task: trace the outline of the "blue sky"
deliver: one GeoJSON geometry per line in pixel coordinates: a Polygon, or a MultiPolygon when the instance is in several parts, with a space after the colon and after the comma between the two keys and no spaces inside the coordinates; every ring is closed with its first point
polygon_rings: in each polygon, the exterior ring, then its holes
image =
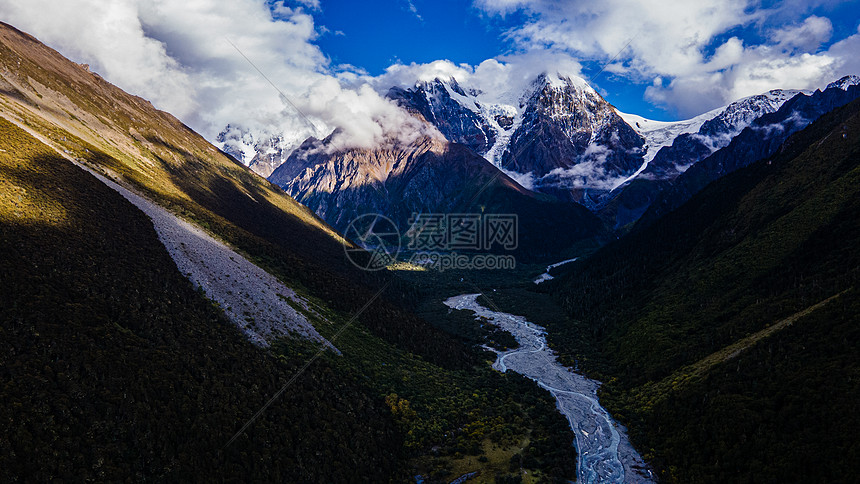
{"type": "Polygon", "coordinates": [[[328,30],[316,42],[335,64],[346,63],[361,67],[373,75],[382,74],[385,68],[396,62],[426,63],[441,59],[447,59],[457,63],[477,64],[486,59],[511,51],[511,42],[503,39],[503,33],[521,22],[521,14],[501,18],[482,15],[467,2],[452,0],[427,1],[383,0],[353,1],[334,0],[321,2],[321,11],[313,17],[328,30]]]}
{"type": "Polygon", "coordinates": [[[169,112],[212,141],[229,125],[238,136],[253,135],[254,140],[276,135],[291,143],[339,129],[347,146],[372,147],[394,134],[399,136],[414,119],[383,97],[392,84],[406,85],[433,76],[456,75],[461,82],[501,97],[505,88],[550,69],[581,75],[621,110],[664,121],[694,116],[747,96],[776,88],[814,89],[847,74],[860,74],[860,0],[464,0],[203,0],[185,1],[163,0],[32,0],[0,3],[0,19],[32,34],[73,61],[87,64],[107,80],[169,112]],[[236,51],[236,47],[276,84],[277,90],[236,51]],[[281,91],[314,123],[309,123],[280,97],[281,91]]]}
{"type": "MultiPolygon", "coordinates": [[[[487,5],[506,2],[482,2],[415,0],[379,1],[322,0],[312,14],[320,28],[321,35],[314,41],[334,65],[349,64],[362,69],[373,75],[380,75],[391,63],[427,63],[441,59],[476,65],[483,60],[534,48],[517,41],[512,32],[541,17],[541,8],[519,8],[499,13],[487,5]]],[[[810,17],[819,17],[830,21],[832,32],[830,36],[809,50],[812,54],[826,51],[832,44],[857,33],[860,11],[859,2],[781,2],[770,1],[751,4],[747,11],[772,11],[766,17],[729,28],[715,35],[700,47],[704,58],[712,56],[718,47],[734,36],[749,47],[767,44],[773,31],[799,23],[810,17]]],[[[608,52],[584,53],[561,48],[583,64],[583,75],[611,102],[621,109],[656,119],[667,120],[695,114],[696,108],[680,109],[671,102],[659,102],[656,96],[647,96],[646,90],[653,84],[653,78],[600,71],[614,54],[608,52]]],[[[647,31],[638,36],[649,36],[647,31]]],[[[627,57],[621,52],[620,59],[627,57]]]]}

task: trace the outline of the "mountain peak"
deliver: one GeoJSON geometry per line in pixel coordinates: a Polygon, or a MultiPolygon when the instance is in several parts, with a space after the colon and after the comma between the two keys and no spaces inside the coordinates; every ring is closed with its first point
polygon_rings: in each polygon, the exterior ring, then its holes
{"type": "Polygon", "coordinates": [[[585,79],[575,75],[568,75],[557,72],[545,71],[537,76],[532,85],[537,89],[550,88],[556,90],[563,90],[569,87],[579,91],[595,92],[585,79]]]}
{"type": "Polygon", "coordinates": [[[844,90],[853,85],[860,85],[860,76],[854,75],[847,75],[838,80],[831,83],[827,85],[826,89],[834,87],[844,90]]]}

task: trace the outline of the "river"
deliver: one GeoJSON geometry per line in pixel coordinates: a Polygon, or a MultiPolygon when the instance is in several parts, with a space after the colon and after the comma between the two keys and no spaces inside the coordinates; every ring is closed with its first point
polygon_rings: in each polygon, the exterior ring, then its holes
{"type": "Polygon", "coordinates": [[[555,268],[578,260],[578,258],[574,258],[552,264],[546,267],[546,271],[533,281],[536,284],[540,284],[549,280],[555,279],[553,278],[555,277],[550,274],[551,270],[555,268]]]}
{"type": "Polygon", "coordinates": [[[484,317],[491,323],[512,334],[519,344],[518,348],[502,352],[496,351],[498,357],[492,367],[501,372],[511,370],[530,378],[553,395],[562,414],[566,416],[575,436],[575,445],[577,449],[577,483],[648,483],[655,482],[650,471],[636,450],[632,447],[623,429],[598,402],[597,391],[600,383],[577,373],[559,363],[553,351],[547,347],[544,328],[528,321],[523,317],[490,310],[477,303],[478,294],[466,294],[452,297],[443,302],[452,309],[473,311],[477,317],[484,317]]]}

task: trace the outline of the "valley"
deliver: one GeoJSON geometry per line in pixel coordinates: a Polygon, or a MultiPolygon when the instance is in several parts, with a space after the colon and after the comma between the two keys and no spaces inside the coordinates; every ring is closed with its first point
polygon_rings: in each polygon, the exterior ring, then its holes
{"type": "Polygon", "coordinates": [[[625,433],[598,403],[597,389],[600,383],[588,379],[559,364],[554,354],[546,345],[544,329],[529,322],[521,317],[490,310],[478,304],[476,300],[480,294],[465,294],[447,299],[444,304],[453,309],[474,312],[476,318],[483,319],[513,335],[518,344],[518,348],[497,353],[497,359],[492,368],[503,373],[512,370],[536,381],[540,387],[550,392],[556,400],[559,410],[564,414],[576,436],[575,443],[579,459],[577,465],[577,482],[590,483],[646,483],[653,482],[650,471],[629,442],[625,433]]]}
{"type": "Polygon", "coordinates": [[[2,418],[8,422],[0,439],[3,480],[32,479],[177,480],[233,479],[341,482],[363,480],[402,482],[422,473],[437,482],[480,468],[490,480],[511,475],[510,459],[521,455],[523,472],[540,479],[562,479],[575,473],[574,453],[571,435],[549,397],[523,378],[495,374],[473,350],[403,307],[413,288],[357,269],[344,257],[344,240],[309,211],[216,150],[176,120],[112,86],[10,27],[2,26],[0,55],[27,75],[3,79],[19,87],[0,97],[4,119],[0,120],[0,203],[2,258],[2,418]],[[276,393],[281,398],[241,433],[237,431],[276,393]],[[51,101],[73,97],[71,112],[48,109],[51,101]],[[337,351],[320,352],[320,344],[334,339],[337,351]],[[52,68],[46,71],[31,60],[38,56],[52,68]],[[69,76],[78,79],[74,89],[61,82],[69,76]]]}
{"type": "MultiPolygon", "coordinates": [[[[860,79],[841,64],[820,62],[817,77],[781,85],[772,79],[732,87],[698,80],[694,95],[683,97],[681,75],[641,77],[636,36],[607,65],[597,66],[551,43],[471,64],[440,60],[425,64],[395,61],[378,74],[324,55],[318,46],[356,35],[313,24],[331,4],[247,1],[235,7],[257,12],[229,28],[264,25],[290,38],[269,53],[242,51],[253,39],[237,36],[227,59],[188,26],[166,28],[168,5],[128,4],[115,20],[148,41],[119,64],[86,64],[87,56],[117,56],[98,42],[84,43],[47,24],[29,22],[48,42],[0,21],[0,482],[230,482],[587,484],[853,482],[860,470],[860,161],[860,79]],[[634,93],[656,119],[628,112],[613,103],[634,93]],[[691,105],[681,115],[666,115],[671,94],[691,105]],[[309,57],[294,63],[294,40],[309,57]],[[165,62],[141,65],[140,51],[165,62]],[[155,94],[153,103],[133,88],[155,94]]],[[[724,44],[690,48],[718,65],[744,44],[734,37],[724,44]]],[[[787,35],[766,33],[762,51],[792,57],[801,51],[787,35]]],[[[541,23],[537,3],[514,3],[507,21],[541,23]]],[[[831,35],[830,21],[811,17],[801,25],[831,35]]],[[[829,47],[838,50],[860,39],[859,32],[829,47]]],[[[0,14],[19,17],[26,9],[0,6],[0,14]]],[[[522,31],[507,30],[512,46],[523,42],[522,31]]]]}

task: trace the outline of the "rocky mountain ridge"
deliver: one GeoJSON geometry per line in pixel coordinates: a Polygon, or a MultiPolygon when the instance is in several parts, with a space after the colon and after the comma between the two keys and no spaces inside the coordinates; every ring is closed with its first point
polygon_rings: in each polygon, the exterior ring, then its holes
{"type": "MultiPolygon", "coordinates": [[[[463,146],[526,190],[544,194],[566,203],[579,203],[598,215],[616,231],[635,222],[673,181],[692,166],[726,146],[758,117],[774,112],[798,94],[811,92],[779,89],[746,98],[687,120],[665,123],[618,111],[581,78],[557,73],[541,73],[523,88],[513,88],[503,93],[490,94],[464,84],[453,78],[417,82],[411,87],[391,87],[388,98],[440,132],[449,143],[463,146]]],[[[312,209],[335,225],[347,215],[335,215],[345,200],[332,200],[334,187],[353,187],[372,173],[381,182],[387,179],[401,155],[387,146],[376,149],[381,155],[370,154],[371,150],[331,154],[333,163],[323,163],[317,154],[312,167],[305,165],[306,153],[298,157],[286,156],[289,149],[295,154],[303,150],[277,139],[262,142],[245,136],[242,155],[246,159],[253,154],[252,162],[260,174],[273,169],[270,179],[301,200],[308,200],[312,209]],[[387,159],[387,166],[379,165],[379,157],[387,159]],[[252,140],[255,148],[247,148],[252,140]]],[[[429,200],[450,200],[455,193],[435,191],[461,188],[478,180],[451,185],[446,178],[464,170],[445,170],[431,175],[420,189],[428,193],[408,195],[426,208],[429,200]]],[[[857,82],[858,78],[850,76],[830,84],[844,88],[857,82]]],[[[367,197],[359,206],[384,209],[387,204],[369,203],[367,197]]],[[[438,209],[445,204],[431,203],[438,209]]]]}

